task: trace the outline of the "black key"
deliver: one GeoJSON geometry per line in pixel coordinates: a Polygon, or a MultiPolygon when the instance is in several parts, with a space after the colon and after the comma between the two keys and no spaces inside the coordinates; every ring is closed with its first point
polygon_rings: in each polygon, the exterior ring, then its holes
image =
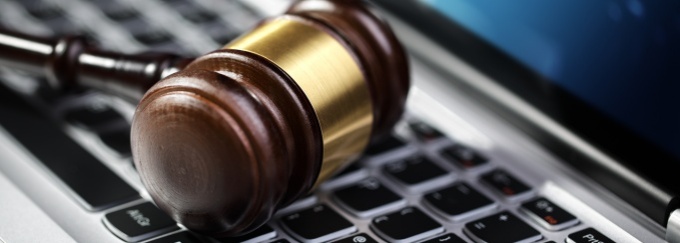
{"type": "Polygon", "coordinates": [[[354,162],[344,168],[338,173],[333,176],[334,180],[336,178],[340,178],[354,173],[360,171],[362,167],[359,165],[358,161],[356,162],[354,162]]]}
{"type": "Polygon", "coordinates": [[[375,143],[370,145],[365,152],[365,154],[370,155],[376,155],[390,151],[404,146],[406,143],[400,139],[393,135],[390,135],[375,143]]]}
{"type": "Polygon", "coordinates": [[[8,114],[0,116],[0,124],[6,130],[48,169],[76,194],[79,199],[78,202],[82,202],[85,208],[95,211],[103,209],[139,198],[139,193],[66,134],[59,126],[52,122],[14,93],[0,84],[0,114],[8,114]]]}
{"type": "Polygon", "coordinates": [[[401,183],[413,188],[427,182],[441,177],[447,175],[447,171],[438,166],[425,156],[419,155],[420,156],[410,157],[399,161],[388,163],[383,167],[383,171],[401,183]]]}
{"type": "Polygon", "coordinates": [[[104,223],[109,229],[113,233],[120,238],[126,241],[137,241],[150,238],[174,230],[178,228],[176,222],[150,202],[146,202],[141,204],[133,206],[109,213],[104,216],[104,223]]]}
{"type": "Polygon", "coordinates": [[[273,238],[277,235],[275,231],[268,225],[264,225],[259,228],[247,234],[237,237],[218,239],[218,241],[227,243],[246,242],[262,242],[273,238]]]}
{"type": "Polygon", "coordinates": [[[578,224],[578,219],[574,216],[560,207],[548,200],[542,197],[522,204],[522,210],[526,212],[530,217],[542,226],[549,230],[556,231],[578,224]]]}
{"type": "Polygon", "coordinates": [[[104,12],[106,16],[113,20],[118,21],[125,21],[133,19],[136,19],[140,17],[140,13],[139,12],[135,10],[130,8],[120,7],[121,8],[116,8],[106,9],[104,12]]]}
{"type": "Polygon", "coordinates": [[[27,6],[26,11],[32,16],[44,21],[49,20],[51,20],[62,16],[63,15],[63,11],[58,7],[50,4],[35,4],[37,5],[27,6]]]}
{"type": "Polygon", "coordinates": [[[356,184],[336,191],[334,195],[339,202],[359,217],[368,217],[377,213],[386,208],[394,207],[406,201],[396,194],[391,190],[385,187],[375,178],[367,178],[356,184]]]}
{"type": "Polygon", "coordinates": [[[186,231],[183,231],[176,233],[146,242],[147,243],[198,243],[207,242],[201,240],[197,237],[190,233],[186,231]]]}
{"type": "Polygon", "coordinates": [[[365,233],[361,233],[356,235],[355,235],[344,238],[337,241],[334,241],[334,243],[378,243],[377,241],[365,233]]]}
{"type": "Polygon", "coordinates": [[[462,220],[469,217],[491,209],[495,208],[496,204],[490,199],[469,186],[465,183],[458,183],[454,185],[428,194],[424,196],[426,201],[449,219],[456,221],[462,220]]]}
{"type": "Polygon", "coordinates": [[[409,124],[409,126],[418,138],[419,139],[424,142],[429,142],[437,139],[443,137],[443,135],[441,132],[427,124],[421,121],[414,121],[409,124]]]}
{"type": "Polygon", "coordinates": [[[138,19],[140,17],[140,13],[130,6],[126,6],[117,1],[98,1],[94,3],[98,5],[98,6],[104,13],[109,19],[116,21],[126,21],[134,19],[138,19]]]}
{"type": "Polygon", "coordinates": [[[516,198],[525,193],[527,193],[532,189],[521,181],[505,171],[501,169],[496,169],[492,171],[487,173],[482,176],[483,181],[488,184],[501,194],[511,199],[516,198]]]}
{"type": "Polygon", "coordinates": [[[601,233],[593,228],[588,228],[583,230],[582,230],[575,233],[569,234],[566,242],[569,243],[614,243],[616,242],[605,236],[601,233]]]}
{"type": "Polygon", "coordinates": [[[324,204],[320,204],[304,210],[290,214],[282,218],[282,222],[287,229],[297,238],[304,241],[317,242],[325,242],[356,231],[356,227],[350,222],[332,209],[324,204]]]}
{"type": "Polygon", "coordinates": [[[142,32],[135,34],[134,35],[135,40],[136,39],[143,44],[150,46],[158,45],[161,44],[169,42],[173,40],[172,36],[166,32],[160,30],[154,29],[151,30],[142,32]]]}
{"type": "Polygon", "coordinates": [[[100,139],[108,146],[120,154],[120,155],[127,156],[131,155],[131,151],[130,130],[128,129],[124,130],[111,131],[99,134],[100,139]]]}
{"type": "Polygon", "coordinates": [[[449,233],[431,239],[420,243],[437,243],[441,242],[448,243],[466,243],[464,240],[457,236],[451,233],[449,233]]]}
{"type": "Polygon", "coordinates": [[[191,9],[193,10],[185,11],[181,11],[181,15],[186,19],[194,23],[199,24],[205,23],[212,22],[218,19],[219,17],[216,13],[212,12],[204,11],[205,10],[191,9]]]}
{"type": "Polygon", "coordinates": [[[69,122],[87,129],[99,130],[108,128],[114,126],[125,124],[127,124],[127,122],[123,116],[109,106],[104,104],[99,103],[95,102],[87,102],[87,105],[67,110],[64,114],[64,118],[69,122]]]}
{"type": "Polygon", "coordinates": [[[442,150],[441,153],[442,156],[460,167],[468,169],[476,167],[487,164],[488,159],[482,156],[473,150],[467,147],[462,145],[457,144],[448,147],[442,150]]]}
{"type": "Polygon", "coordinates": [[[372,220],[372,226],[376,233],[389,242],[412,242],[423,239],[441,232],[443,231],[443,227],[441,225],[418,209],[414,207],[408,207],[398,211],[382,216],[380,216],[372,220]]]}
{"type": "Polygon", "coordinates": [[[280,239],[278,240],[276,240],[268,243],[289,243],[291,242],[286,239],[280,239]]]}
{"type": "Polygon", "coordinates": [[[539,232],[514,215],[506,211],[498,213],[466,224],[464,229],[468,236],[478,242],[510,243],[513,242],[533,242],[541,239],[542,237],[539,232]]]}

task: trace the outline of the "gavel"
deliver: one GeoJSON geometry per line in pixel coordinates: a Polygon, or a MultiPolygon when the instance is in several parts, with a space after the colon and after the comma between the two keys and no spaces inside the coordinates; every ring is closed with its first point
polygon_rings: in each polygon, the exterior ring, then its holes
{"type": "Polygon", "coordinates": [[[263,20],[251,30],[217,50],[195,58],[182,57],[168,53],[123,54],[99,49],[85,38],[76,36],[49,38],[28,35],[0,29],[0,65],[37,73],[45,76],[50,86],[62,90],[77,87],[91,88],[138,102],[131,128],[132,157],[142,182],[155,204],[178,222],[193,231],[217,237],[235,236],[254,230],[268,221],[277,210],[306,195],[326,179],[358,157],[367,146],[389,133],[402,114],[409,87],[409,71],[408,62],[403,48],[388,25],[359,0],[308,0],[295,2],[284,14],[263,20]]]}

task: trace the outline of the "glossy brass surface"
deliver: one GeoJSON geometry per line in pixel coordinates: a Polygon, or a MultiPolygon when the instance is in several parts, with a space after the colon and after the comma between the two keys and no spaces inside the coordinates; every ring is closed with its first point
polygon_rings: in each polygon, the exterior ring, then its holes
{"type": "Polygon", "coordinates": [[[225,46],[225,49],[234,49],[250,52],[261,56],[274,63],[291,77],[303,91],[313,107],[320,124],[323,141],[323,159],[321,171],[317,182],[324,180],[348,161],[352,160],[361,153],[368,143],[370,138],[373,119],[373,110],[368,86],[357,62],[345,47],[328,33],[311,23],[300,19],[286,16],[272,20],[225,46]]]}

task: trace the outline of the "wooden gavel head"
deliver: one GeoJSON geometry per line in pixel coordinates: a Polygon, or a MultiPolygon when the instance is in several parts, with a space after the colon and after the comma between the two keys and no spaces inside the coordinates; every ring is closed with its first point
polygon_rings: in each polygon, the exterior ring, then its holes
{"type": "Polygon", "coordinates": [[[265,223],[277,209],[306,194],[322,181],[360,154],[372,140],[388,132],[401,115],[409,86],[408,66],[404,51],[388,26],[365,8],[359,1],[301,1],[291,7],[285,15],[265,20],[254,29],[219,50],[198,58],[182,70],[158,82],[143,97],[136,111],[132,125],[132,144],[134,161],[144,184],[158,206],[189,229],[216,236],[230,236],[256,228],[265,223]]]}
{"type": "Polygon", "coordinates": [[[53,86],[58,87],[79,85],[96,88],[125,96],[144,93],[139,103],[132,122],[131,139],[134,162],[143,183],[156,205],[188,229],[217,237],[233,236],[253,230],[267,222],[276,210],[307,194],[323,181],[360,155],[367,146],[389,132],[402,114],[409,87],[409,67],[404,50],[388,26],[364,6],[360,0],[297,1],[284,15],[264,20],[252,30],[220,49],[195,59],[186,59],[166,54],[129,55],[98,50],[82,39],[66,37],[56,40],[0,32],[0,63],[38,72],[44,71],[53,86]]]}

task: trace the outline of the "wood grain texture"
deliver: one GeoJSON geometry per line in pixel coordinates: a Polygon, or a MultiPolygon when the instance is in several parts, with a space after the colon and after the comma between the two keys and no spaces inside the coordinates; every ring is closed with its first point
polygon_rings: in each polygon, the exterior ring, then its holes
{"type": "Polygon", "coordinates": [[[141,101],[135,115],[132,129],[133,155],[143,181],[156,203],[174,218],[192,230],[216,236],[229,236],[254,228],[266,222],[277,208],[308,192],[318,173],[322,153],[320,132],[311,107],[293,81],[279,70],[260,58],[243,52],[225,50],[211,53],[198,59],[186,69],[163,80],[153,87],[141,101]]]}
{"type": "Polygon", "coordinates": [[[28,35],[0,27],[0,65],[27,71],[46,76],[49,86],[58,90],[66,90],[78,86],[94,89],[122,97],[133,102],[138,101],[149,88],[160,79],[182,68],[189,63],[192,59],[169,53],[151,53],[127,54],[101,50],[84,37],[75,35],[56,38],[28,35]]]}

